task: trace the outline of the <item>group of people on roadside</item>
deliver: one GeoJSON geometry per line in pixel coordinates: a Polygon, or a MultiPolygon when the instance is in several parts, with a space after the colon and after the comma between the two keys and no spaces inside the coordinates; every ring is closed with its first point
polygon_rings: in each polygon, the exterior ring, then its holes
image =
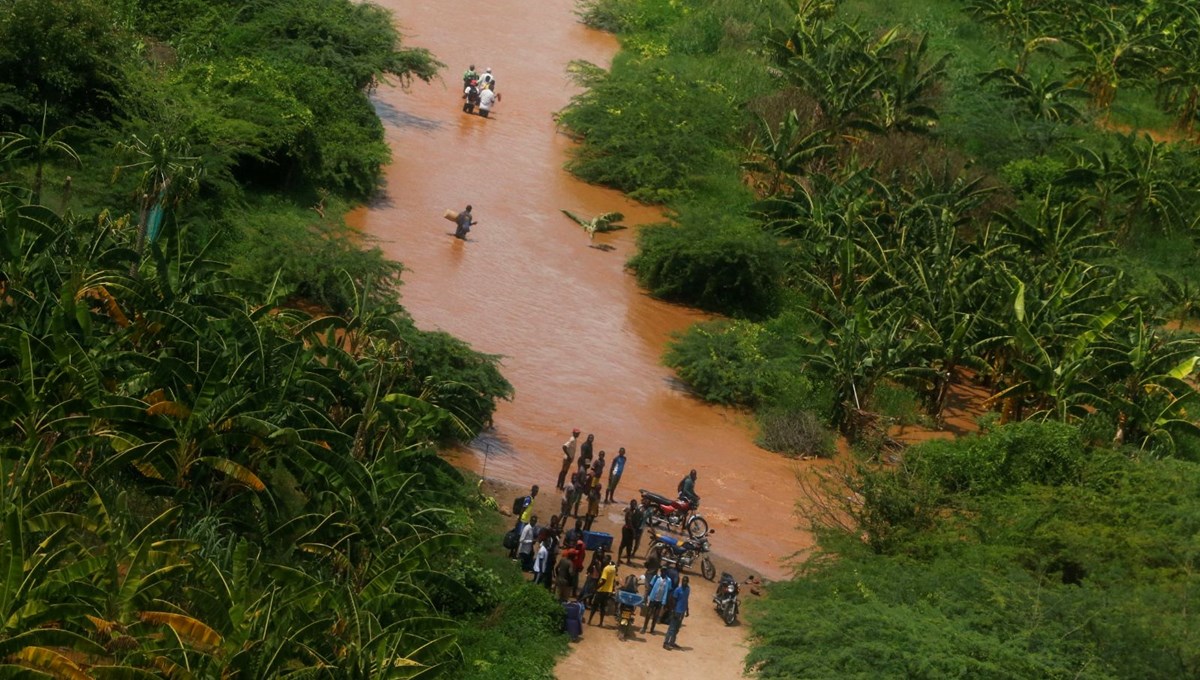
{"type": "MultiPolygon", "coordinates": [[[[591,626],[599,613],[599,626],[603,629],[608,611],[618,589],[617,584],[622,583],[619,590],[634,593],[643,592],[641,632],[653,634],[658,624],[667,624],[663,645],[664,649],[676,649],[678,633],[684,618],[690,615],[690,592],[689,577],[680,574],[675,564],[662,565],[656,555],[647,556],[644,574],[629,573],[622,581],[619,562],[614,560],[603,547],[596,549],[589,563],[583,585],[579,587],[579,576],[586,552],[582,540],[577,539],[574,547],[563,550],[554,570],[553,580],[559,600],[565,605],[567,632],[576,640],[583,632],[583,614],[590,609],[586,623],[591,626]]],[[[535,565],[535,583],[541,578],[535,565]]],[[[578,532],[577,528],[568,532],[568,543],[572,532],[578,532]]]]}
{"type": "Polygon", "coordinates": [[[606,466],[606,451],[600,450],[594,460],[595,436],[589,433],[583,443],[578,442],[581,432],[578,428],[574,428],[569,439],[561,446],[563,456],[556,487],[562,492],[561,515],[578,517],[581,503],[586,499],[583,530],[590,530],[595,518],[599,513],[603,489],[603,504],[615,503],[614,495],[624,472],[627,460],[626,450],[621,446],[611,463],[606,466]],[[607,468],[608,477],[607,484],[602,483],[607,468]]]}
{"type": "Polygon", "coordinates": [[[463,75],[464,92],[462,97],[465,101],[463,105],[463,111],[472,114],[477,107],[480,116],[487,118],[493,106],[499,99],[499,95],[496,90],[496,80],[489,66],[481,76],[475,70],[475,65],[471,64],[463,75]]]}
{"type": "Polygon", "coordinates": [[[676,649],[676,638],[683,619],[689,612],[690,587],[686,575],[682,577],[674,563],[662,564],[657,554],[647,556],[644,572],[627,574],[622,580],[620,570],[621,562],[633,566],[647,524],[643,509],[635,498],[623,509],[621,535],[616,555],[610,554],[611,545],[601,544],[595,548],[589,561],[585,532],[590,532],[601,503],[616,503],[615,495],[625,470],[627,454],[622,446],[611,462],[606,461],[606,451],[596,449],[594,434],[590,434],[581,441],[581,431],[576,427],[562,447],[563,459],[556,486],[562,493],[559,513],[551,517],[548,525],[542,526],[531,508],[540,490],[535,484],[513,507],[519,511],[519,540],[512,553],[525,571],[532,573],[532,582],[551,590],[564,605],[567,631],[574,640],[582,635],[584,624],[592,625],[598,613],[602,628],[618,590],[643,593],[642,632],[654,634],[657,624],[668,625],[663,648],[676,649]],[[581,517],[580,508],[585,499],[585,511],[581,517]]]}

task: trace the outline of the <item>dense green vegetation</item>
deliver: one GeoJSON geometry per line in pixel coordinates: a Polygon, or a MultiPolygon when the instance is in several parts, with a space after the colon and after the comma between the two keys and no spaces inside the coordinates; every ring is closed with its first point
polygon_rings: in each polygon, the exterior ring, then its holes
{"type": "Polygon", "coordinates": [[[340,310],[351,304],[352,291],[339,279],[313,280],[310,273],[348,271],[359,283],[375,278],[380,300],[392,295],[399,268],[377,254],[346,244],[341,216],[351,202],[374,192],[389,151],[366,91],[377,79],[432,79],[440,64],[423,50],[399,49],[389,13],[371,4],[329,0],[231,2],[199,0],[158,2],[95,0],[8,0],[0,17],[0,132],[7,132],[0,155],[8,176],[31,188],[36,202],[82,214],[104,210],[129,217],[130,229],[144,229],[148,238],[186,223],[192,245],[207,243],[242,273],[267,281],[282,271],[278,284],[287,291],[340,310]]]}
{"type": "Polygon", "coordinates": [[[439,443],[472,437],[489,422],[497,400],[513,393],[496,360],[445,334],[419,331],[394,299],[400,267],[361,247],[340,221],[349,204],[372,193],[389,152],[365,91],[379,78],[430,79],[440,65],[424,51],[399,49],[390,15],[374,6],[340,0],[173,1],[8,0],[0,19],[0,676],[25,678],[286,677],[496,677],[499,658],[529,678],[549,678],[566,641],[559,633],[559,607],[543,589],[525,587],[515,567],[481,547],[495,542],[496,509],[435,453],[439,443]],[[507,635],[480,634],[496,625],[507,635]]]}
{"type": "Polygon", "coordinates": [[[814,416],[859,442],[879,442],[886,425],[898,418],[939,424],[953,383],[969,379],[986,384],[1004,421],[1037,418],[1085,424],[1092,441],[1112,441],[1163,454],[1196,455],[1196,426],[1187,414],[1200,345],[1191,334],[1164,330],[1168,322],[1184,323],[1195,314],[1197,211],[1200,207],[1200,152],[1193,146],[1105,132],[1098,118],[1117,100],[1115,75],[1104,85],[1085,55],[1093,48],[1132,62],[1118,70],[1131,97],[1153,89],[1165,107],[1177,107],[1187,84],[1180,61],[1189,49],[1158,34],[1200,30],[1200,23],[1184,2],[1086,12],[1073,0],[1016,6],[930,2],[890,4],[875,17],[870,2],[743,3],[598,0],[582,4],[583,20],[618,32],[625,48],[608,73],[576,68],[590,88],[561,113],[561,122],[582,136],[583,146],[570,167],[586,179],[613,184],[645,199],[668,200],[674,223],[643,229],[631,267],[651,293],[745,319],[697,326],[678,338],[665,359],[705,398],[757,408],[766,445],[795,454],[832,450],[806,437],[776,432],[809,431],[814,416]],[[1135,42],[1088,46],[1082,36],[1101,24],[1135,42]],[[1007,12],[1024,32],[1015,39],[991,25],[1007,12]],[[707,94],[704,105],[680,104],[681,91],[707,94]],[[1087,21],[1065,25],[1061,17],[1079,15],[1087,21]]]}
{"type": "Polygon", "coordinates": [[[649,292],[735,317],[696,325],[672,343],[664,359],[702,398],[756,409],[762,445],[791,454],[830,455],[829,425],[851,438],[860,454],[808,488],[802,510],[821,540],[791,582],[777,584],[750,614],[755,642],[746,664],[768,678],[1178,678],[1198,675],[1195,560],[1200,480],[1196,383],[1200,343],[1189,329],[1197,311],[1200,150],[1182,139],[1194,134],[1200,77],[1195,70],[1200,15],[1188,1],[1101,3],[1090,0],[895,0],[784,0],[742,4],[714,0],[588,0],[579,4],[584,22],[617,33],[624,49],[609,72],[577,67],[588,87],[560,116],[583,142],[572,171],[667,205],[672,222],[643,229],[631,267],[649,292]],[[954,386],[967,381],[990,390],[984,435],[893,450],[885,432],[894,421],[939,425],[954,386]],[[1155,136],[1119,132],[1127,126],[1155,128],[1155,136]]]}
{"type": "Polygon", "coordinates": [[[773,585],[749,612],[757,642],[747,660],[763,678],[1183,678],[1200,673],[1197,612],[1196,538],[1200,525],[1200,467],[1174,459],[1133,461],[1118,451],[1087,448],[1079,431],[1059,423],[1007,425],[988,435],[909,448],[904,468],[883,471],[862,468],[829,485],[823,498],[847,498],[846,480],[852,484],[853,502],[809,507],[822,537],[821,547],[793,581],[773,585]]]}
{"type": "Polygon", "coordinates": [[[486,510],[435,450],[446,437],[472,437],[510,389],[490,357],[478,355],[450,337],[416,331],[398,307],[375,304],[361,291],[350,314],[317,316],[280,306],[280,290],[231,276],[227,268],[186,247],[187,238],[166,235],[138,257],[135,235],[107,216],[65,217],[27,202],[28,192],[7,185],[0,197],[4,226],[0,257],[0,516],[5,534],[0,544],[0,664],[60,677],[155,677],[165,675],[274,677],[298,673],[337,677],[442,675],[461,678],[466,658],[483,651],[459,644],[464,620],[494,616],[497,607],[543,612],[521,624],[545,641],[523,652],[545,677],[560,642],[549,596],[491,584],[512,566],[480,561],[467,534],[484,532],[494,541],[486,510]]]}

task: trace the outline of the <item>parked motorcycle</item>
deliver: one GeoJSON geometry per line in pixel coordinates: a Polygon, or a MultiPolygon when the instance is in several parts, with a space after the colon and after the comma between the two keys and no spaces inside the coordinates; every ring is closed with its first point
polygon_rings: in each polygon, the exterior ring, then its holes
{"type": "Polygon", "coordinates": [[[644,598],[638,593],[621,590],[617,592],[618,602],[618,622],[617,629],[618,639],[623,641],[634,637],[633,631],[636,608],[642,605],[644,598]]]}
{"type": "Polygon", "coordinates": [[[659,525],[679,531],[686,527],[687,533],[694,538],[704,537],[710,531],[707,522],[697,511],[698,501],[694,504],[683,498],[673,500],[660,494],[640,489],[641,501],[647,526],[653,527],[659,525]]]}
{"type": "Polygon", "coordinates": [[[665,563],[675,563],[681,571],[690,566],[699,558],[701,573],[704,578],[711,581],[715,576],[715,567],[708,555],[711,548],[707,536],[716,530],[709,530],[704,536],[684,540],[671,536],[651,533],[652,542],[649,548],[649,553],[657,553],[661,561],[665,563]]]}
{"type": "Polygon", "coordinates": [[[727,625],[732,625],[737,619],[740,604],[739,597],[739,586],[735,578],[727,572],[723,572],[717,586],[713,599],[716,610],[727,625]]]}

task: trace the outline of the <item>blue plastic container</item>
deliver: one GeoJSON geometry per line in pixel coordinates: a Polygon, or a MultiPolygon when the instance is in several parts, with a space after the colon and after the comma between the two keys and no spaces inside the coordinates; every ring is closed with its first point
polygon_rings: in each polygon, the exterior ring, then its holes
{"type": "Polygon", "coordinates": [[[604,532],[583,531],[583,538],[586,550],[596,550],[602,547],[609,551],[612,549],[613,537],[611,534],[604,532]]]}

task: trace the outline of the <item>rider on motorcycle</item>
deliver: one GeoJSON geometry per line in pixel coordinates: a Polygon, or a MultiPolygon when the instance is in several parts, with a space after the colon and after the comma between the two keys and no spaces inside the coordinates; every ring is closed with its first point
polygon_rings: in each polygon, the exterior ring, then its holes
{"type": "Polygon", "coordinates": [[[678,486],[678,490],[680,497],[689,501],[693,508],[697,506],[699,501],[699,497],[695,492],[695,484],[697,477],[697,472],[694,468],[690,473],[681,480],[678,486]]]}

